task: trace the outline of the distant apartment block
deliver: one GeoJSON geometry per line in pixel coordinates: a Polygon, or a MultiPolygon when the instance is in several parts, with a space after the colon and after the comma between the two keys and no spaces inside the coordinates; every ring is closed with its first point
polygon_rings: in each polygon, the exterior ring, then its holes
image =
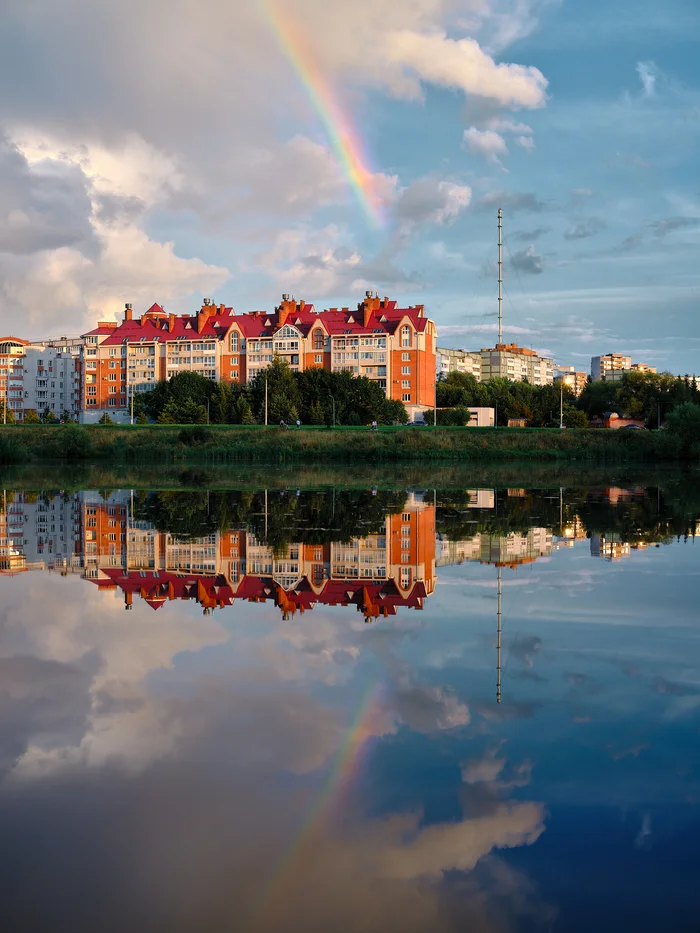
{"type": "Polygon", "coordinates": [[[12,412],[16,421],[22,421],[30,409],[40,414],[48,410],[53,417],[60,418],[65,411],[73,418],[78,418],[81,408],[82,341],[66,340],[31,342],[13,337],[0,338],[0,400],[7,403],[7,410],[12,412]]]}
{"type": "Polygon", "coordinates": [[[170,315],[156,303],[139,318],[134,318],[131,306],[126,306],[123,323],[102,322],[84,336],[85,371],[83,405],[83,421],[97,421],[106,412],[116,421],[128,421],[131,393],[147,391],[160,381],[184,371],[196,372],[213,380],[247,383],[279,356],[296,371],[314,368],[348,372],[376,381],[388,398],[403,401],[411,420],[422,420],[423,411],[434,407],[436,374],[436,327],[425,315],[423,306],[400,308],[397,302],[368,293],[356,309],[343,308],[317,311],[313,305],[284,296],[280,305],[272,313],[258,311],[237,315],[231,307],[213,305],[207,298],[197,315],[170,315]]]}
{"type": "Polygon", "coordinates": [[[570,389],[577,398],[585,388],[588,381],[588,376],[586,372],[580,371],[576,371],[573,366],[555,366],[553,370],[554,383],[558,385],[562,384],[570,389]]]}
{"type": "Polygon", "coordinates": [[[481,382],[481,354],[477,351],[468,351],[459,349],[443,348],[437,348],[437,371],[439,377],[443,377],[452,372],[460,372],[472,375],[481,382]]]}
{"type": "Polygon", "coordinates": [[[591,378],[595,381],[614,381],[631,372],[656,373],[656,369],[644,363],[632,363],[631,357],[616,353],[611,353],[601,356],[591,357],[591,378]]]}
{"type": "Polygon", "coordinates": [[[480,382],[487,382],[493,378],[506,378],[512,381],[527,381],[533,385],[552,385],[554,364],[551,358],[539,356],[534,350],[520,347],[516,344],[498,344],[492,348],[485,348],[478,351],[457,350],[438,348],[439,369],[437,374],[443,376],[454,371],[471,373],[480,382]]]}

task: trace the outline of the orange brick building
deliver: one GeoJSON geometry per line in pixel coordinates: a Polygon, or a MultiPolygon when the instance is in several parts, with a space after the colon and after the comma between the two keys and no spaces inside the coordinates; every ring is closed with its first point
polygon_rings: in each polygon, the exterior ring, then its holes
{"type": "Polygon", "coordinates": [[[102,323],[84,336],[84,421],[97,421],[106,410],[114,420],[128,420],[131,394],[151,389],[157,382],[183,371],[193,371],[216,381],[247,382],[279,356],[297,371],[318,367],[333,371],[346,371],[376,381],[390,399],[402,400],[412,421],[435,404],[436,327],[425,315],[423,305],[399,309],[397,302],[368,293],[355,310],[346,308],[317,311],[313,305],[284,296],[279,306],[270,314],[260,311],[236,315],[232,308],[205,301],[197,315],[169,315],[156,303],[139,318],[134,318],[131,306],[127,304],[122,324],[102,323]]]}

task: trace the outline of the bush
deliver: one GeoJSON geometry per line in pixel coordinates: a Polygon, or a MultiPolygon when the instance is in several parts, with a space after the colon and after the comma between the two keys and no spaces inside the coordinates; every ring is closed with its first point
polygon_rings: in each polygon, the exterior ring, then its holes
{"type": "Polygon", "coordinates": [[[23,423],[26,424],[40,424],[41,420],[37,414],[36,410],[30,409],[25,413],[23,423]]]}
{"type": "Polygon", "coordinates": [[[0,464],[4,465],[9,464],[21,463],[28,459],[28,454],[26,449],[22,443],[16,438],[4,434],[0,436],[0,464]]]}
{"type": "Polygon", "coordinates": [[[687,402],[678,406],[666,416],[665,425],[670,434],[677,439],[680,444],[682,453],[686,456],[700,456],[700,405],[691,402],[687,402]]]}
{"type": "Polygon", "coordinates": [[[196,426],[197,427],[183,428],[179,433],[179,440],[184,444],[188,446],[201,446],[212,440],[212,433],[204,427],[196,426]]]}
{"type": "Polygon", "coordinates": [[[91,455],[93,451],[92,441],[87,431],[82,427],[76,425],[72,425],[63,429],[58,438],[58,455],[70,460],[88,459],[91,455]]]}
{"type": "Polygon", "coordinates": [[[114,425],[115,423],[106,411],[99,420],[98,424],[105,425],[114,425]]]}
{"type": "Polygon", "coordinates": [[[148,418],[145,412],[140,412],[137,416],[135,420],[137,425],[145,425],[149,424],[148,418]]]}
{"type": "Polygon", "coordinates": [[[470,411],[466,408],[462,407],[454,407],[456,408],[442,409],[437,411],[437,424],[443,426],[464,426],[468,424],[471,419],[470,411]]]}

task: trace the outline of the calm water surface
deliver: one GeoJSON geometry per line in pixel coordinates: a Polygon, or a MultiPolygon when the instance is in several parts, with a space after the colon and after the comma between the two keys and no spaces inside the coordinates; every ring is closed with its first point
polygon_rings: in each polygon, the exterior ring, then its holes
{"type": "Polygon", "coordinates": [[[700,675],[700,540],[700,494],[696,480],[676,477],[660,486],[585,484],[572,488],[422,488],[197,490],[90,489],[70,493],[54,488],[4,490],[0,519],[0,917],[5,931],[190,933],[301,931],[549,931],[700,930],[700,675]]]}

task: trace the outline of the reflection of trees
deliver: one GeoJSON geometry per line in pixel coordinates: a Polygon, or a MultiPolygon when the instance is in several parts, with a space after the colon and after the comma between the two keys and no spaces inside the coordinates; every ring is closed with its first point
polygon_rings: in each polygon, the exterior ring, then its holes
{"type": "Polygon", "coordinates": [[[321,544],[333,541],[346,542],[353,538],[379,532],[382,528],[387,514],[401,512],[407,494],[402,490],[372,492],[359,490],[341,491],[275,490],[267,493],[263,490],[254,493],[237,491],[175,491],[153,492],[135,502],[134,519],[149,522],[159,530],[184,539],[227,531],[244,525],[256,538],[272,547],[275,552],[281,552],[292,542],[321,544]]]}
{"type": "Polygon", "coordinates": [[[529,491],[517,496],[509,496],[507,490],[496,490],[494,509],[469,508],[469,492],[437,491],[436,530],[449,540],[461,540],[479,533],[505,535],[511,532],[525,533],[530,527],[547,527],[556,532],[561,524],[566,526],[576,518],[583,524],[587,534],[617,535],[622,540],[632,543],[649,543],[692,535],[700,519],[700,489],[688,478],[681,478],[663,488],[636,489],[629,495],[622,495],[615,501],[605,489],[567,488],[561,493],[561,509],[558,489],[529,491]]]}

